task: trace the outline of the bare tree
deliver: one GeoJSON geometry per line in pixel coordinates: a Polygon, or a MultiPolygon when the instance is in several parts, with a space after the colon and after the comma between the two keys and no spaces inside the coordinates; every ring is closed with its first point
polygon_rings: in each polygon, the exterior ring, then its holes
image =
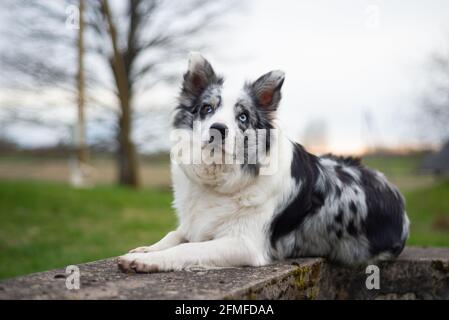
{"type": "Polygon", "coordinates": [[[22,125],[36,127],[43,126],[52,129],[57,137],[64,139],[68,137],[73,126],[71,122],[53,115],[64,105],[72,105],[76,94],[76,50],[71,50],[75,47],[76,39],[76,34],[64,27],[66,17],[65,9],[72,1],[65,0],[58,2],[42,2],[22,0],[5,0],[0,2],[2,27],[0,31],[0,36],[3,41],[0,42],[0,85],[2,89],[2,93],[0,104],[0,121],[2,125],[2,129],[22,125]],[[56,100],[52,94],[44,95],[40,92],[50,90],[59,94],[56,100]]]}
{"type": "MultiPolygon", "coordinates": [[[[173,65],[180,56],[184,56],[190,50],[199,50],[204,44],[204,35],[216,26],[219,19],[239,2],[222,0],[217,1],[197,0],[176,1],[164,0],[130,0],[111,3],[107,0],[93,0],[85,3],[85,25],[91,35],[85,46],[95,61],[100,61],[105,69],[110,71],[110,77],[95,77],[95,71],[90,79],[91,93],[99,87],[107,88],[116,95],[119,108],[107,108],[108,112],[114,112],[116,119],[116,137],[118,169],[118,180],[121,185],[139,186],[137,152],[132,137],[136,101],[141,93],[160,83],[175,80],[175,75],[173,65]]],[[[59,15],[46,7],[52,5],[32,4],[33,8],[43,10],[47,16],[55,16],[60,19],[59,15]]],[[[10,65],[14,65],[16,70],[24,67],[13,57],[10,65]]],[[[60,69],[46,66],[50,72],[55,73],[60,69]]],[[[97,70],[97,66],[86,65],[86,69],[97,70]]],[[[58,75],[47,76],[54,82],[58,75]]],[[[20,3],[30,5],[30,1],[20,1],[20,3]]],[[[62,70],[60,77],[65,76],[66,70],[62,70]]],[[[90,100],[96,94],[90,94],[90,100]]],[[[33,65],[36,60],[31,60],[33,65]]]]}
{"type": "Polygon", "coordinates": [[[203,0],[184,1],[180,2],[153,0],[127,0],[126,14],[122,15],[118,12],[113,12],[108,0],[98,0],[96,8],[96,15],[92,21],[92,25],[100,37],[108,38],[110,43],[108,51],[107,46],[107,41],[103,41],[96,51],[107,61],[114,79],[114,84],[119,101],[120,109],[118,116],[118,130],[117,134],[118,150],[119,182],[123,184],[135,186],[139,185],[136,149],[131,137],[132,130],[133,108],[134,97],[141,90],[145,90],[162,81],[169,81],[173,79],[173,74],[167,64],[181,54],[185,54],[189,50],[198,47],[198,43],[191,42],[193,38],[212,26],[215,18],[229,10],[231,3],[223,1],[214,2],[203,0]]]}
{"type": "Polygon", "coordinates": [[[65,8],[74,1],[64,0],[60,2],[41,2],[26,0],[5,0],[0,3],[2,11],[8,13],[3,23],[0,35],[3,39],[0,60],[3,78],[1,85],[11,87],[36,91],[46,87],[56,87],[75,92],[76,66],[76,33],[64,27],[66,20],[65,8]]]}

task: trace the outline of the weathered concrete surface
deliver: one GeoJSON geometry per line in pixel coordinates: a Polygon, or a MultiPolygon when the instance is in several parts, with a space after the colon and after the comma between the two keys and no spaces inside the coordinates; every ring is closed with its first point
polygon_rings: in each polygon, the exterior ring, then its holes
{"type": "Polygon", "coordinates": [[[297,259],[258,268],[233,268],[210,270],[197,270],[165,273],[147,274],[122,273],[118,270],[115,258],[80,265],[81,281],[79,290],[67,290],[65,283],[65,269],[54,270],[11,279],[0,282],[0,299],[449,299],[449,249],[423,248],[407,248],[396,261],[383,262],[379,264],[380,272],[380,290],[367,290],[365,284],[366,278],[365,267],[351,268],[332,265],[320,258],[297,259]]]}
{"type": "Polygon", "coordinates": [[[365,268],[357,268],[351,269],[327,265],[322,272],[322,281],[320,284],[320,294],[319,298],[326,299],[449,299],[449,249],[429,248],[406,248],[396,261],[386,261],[378,264],[380,271],[380,290],[367,290],[365,283],[366,279],[365,268]]]}

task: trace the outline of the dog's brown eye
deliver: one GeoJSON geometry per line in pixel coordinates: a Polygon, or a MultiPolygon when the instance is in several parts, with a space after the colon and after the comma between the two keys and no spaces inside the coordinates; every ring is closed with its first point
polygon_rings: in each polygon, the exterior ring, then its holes
{"type": "Polygon", "coordinates": [[[208,104],[206,104],[202,106],[201,112],[204,114],[208,114],[212,112],[213,110],[212,106],[208,104]]]}

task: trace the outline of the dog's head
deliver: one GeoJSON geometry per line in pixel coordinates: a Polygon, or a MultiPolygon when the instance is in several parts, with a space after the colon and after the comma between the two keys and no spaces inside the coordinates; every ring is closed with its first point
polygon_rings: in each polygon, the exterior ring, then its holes
{"type": "MultiPolygon", "coordinates": [[[[253,133],[262,132],[268,133],[274,126],[275,114],[281,99],[281,88],[283,84],[285,75],[282,71],[272,71],[263,75],[255,81],[243,84],[241,90],[233,95],[228,94],[224,79],[216,73],[210,63],[201,55],[197,53],[191,53],[188,68],[185,74],[179,99],[179,105],[175,112],[173,123],[174,129],[194,130],[198,127],[197,133],[202,149],[213,147],[223,155],[236,153],[236,139],[246,135],[245,145],[245,161],[248,161],[248,149],[257,149],[255,143],[261,144],[260,137],[248,143],[248,131],[253,133]]],[[[258,168],[257,164],[242,163],[242,168],[249,169],[255,173],[258,168]]],[[[269,150],[270,145],[268,137],[263,145],[269,150]]],[[[235,155],[231,158],[236,159],[235,155]]]]}

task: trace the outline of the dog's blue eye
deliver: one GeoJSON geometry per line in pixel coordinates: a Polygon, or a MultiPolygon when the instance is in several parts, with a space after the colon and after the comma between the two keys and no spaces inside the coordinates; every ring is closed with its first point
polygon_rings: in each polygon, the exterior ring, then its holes
{"type": "Polygon", "coordinates": [[[247,120],[247,115],[243,113],[239,115],[239,121],[243,123],[245,123],[247,120]]]}
{"type": "Polygon", "coordinates": [[[213,110],[212,106],[210,105],[204,105],[202,108],[202,113],[204,114],[208,114],[212,112],[213,110]]]}

